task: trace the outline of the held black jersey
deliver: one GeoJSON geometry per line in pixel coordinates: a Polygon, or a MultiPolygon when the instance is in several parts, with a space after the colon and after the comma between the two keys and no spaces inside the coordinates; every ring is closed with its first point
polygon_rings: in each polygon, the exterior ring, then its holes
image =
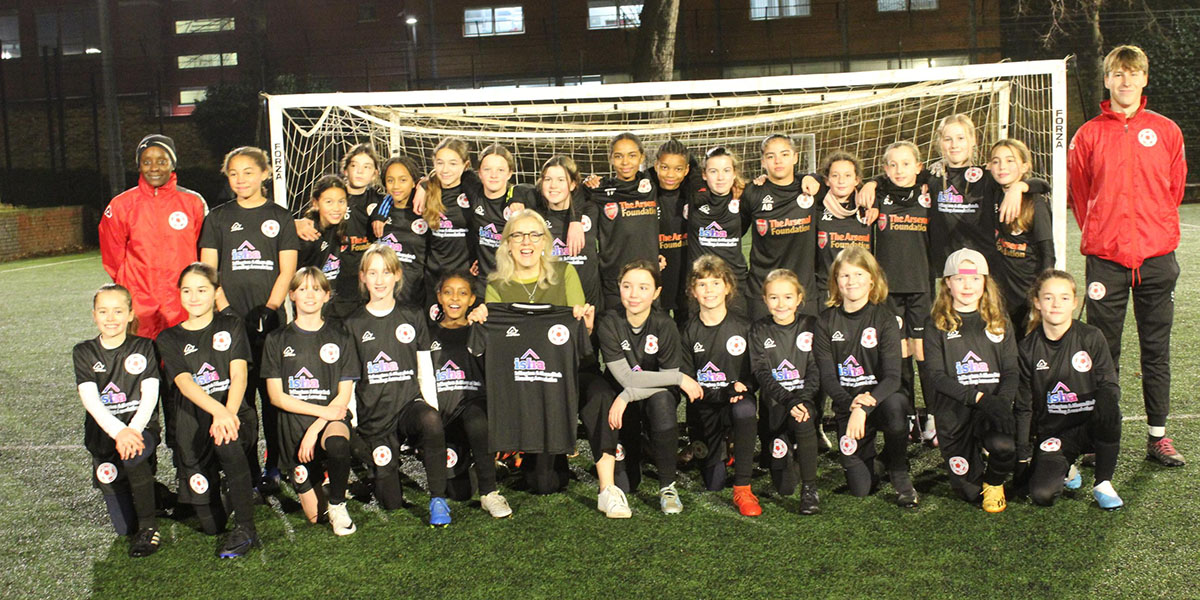
{"type": "Polygon", "coordinates": [[[444,421],[448,421],[457,415],[459,408],[464,401],[485,397],[484,378],[484,365],[480,357],[472,355],[468,349],[471,327],[465,327],[450,329],[434,325],[432,329],[433,340],[430,347],[435,375],[439,406],[444,421]]]}
{"type": "Polygon", "coordinates": [[[920,183],[910,188],[897,187],[885,177],[876,179],[879,183],[876,204],[880,214],[875,224],[874,253],[888,280],[889,291],[893,293],[930,293],[930,276],[928,225],[931,200],[929,195],[921,192],[920,183]]]}
{"type": "Polygon", "coordinates": [[[800,193],[801,178],[796,176],[791,184],[780,186],[768,181],[761,186],[749,183],[742,194],[740,210],[745,212],[752,225],[752,243],[749,268],[749,291],[752,298],[761,297],[762,283],[768,273],[775,268],[787,268],[795,272],[806,290],[813,288],[815,264],[815,202],[812,196],[800,193]]]}
{"type": "Polygon", "coordinates": [[[1024,302],[1031,285],[1049,257],[1043,256],[1042,243],[1053,240],[1051,215],[1049,203],[1040,194],[1033,195],[1025,200],[1034,203],[1033,221],[1029,230],[1012,230],[1009,225],[1001,224],[997,232],[996,251],[1000,258],[996,266],[1001,276],[997,279],[1002,282],[1006,304],[1011,308],[1014,302],[1024,302]]]}
{"type": "Polygon", "coordinates": [[[421,398],[417,369],[418,365],[417,352],[430,350],[431,338],[424,315],[415,309],[397,304],[384,316],[375,316],[364,306],[345,319],[344,325],[355,346],[357,353],[358,382],[355,389],[356,399],[357,429],[367,438],[384,435],[394,430],[400,409],[409,402],[421,398]]]}
{"type": "MultiPolygon", "coordinates": [[[[358,380],[359,374],[354,345],[342,326],[326,321],[319,330],[313,331],[301,329],[294,322],[269,334],[264,345],[261,375],[264,379],[281,379],[282,392],[298,400],[327,407],[337,395],[340,382],[358,380]]],[[[299,444],[308,428],[317,420],[312,416],[280,411],[280,433],[286,447],[290,449],[299,444]]]]}
{"type": "Polygon", "coordinates": [[[464,174],[462,183],[456,187],[442,189],[443,210],[439,216],[437,229],[431,228],[431,236],[428,243],[428,260],[426,264],[427,270],[434,280],[443,273],[456,270],[466,270],[471,266],[475,252],[468,235],[473,220],[468,195],[467,170],[464,174]]]}
{"type": "Polygon", "coordinates": [[[253,209],[243,208],[234,200],[213,209],[205,219],[199,243],[200,248],[217,250],[219,256],[218,269],[222,288],[231,307],[238,316],[245,317],[252,309],[266,304],[279,273],[279,254],[286,250],[300,250],[292,215],[284,208],[269,201],[253,209]]]}
{"type": "Polygon", "coordinates": [[[1057,341],[1049,340],[1040,326],[1030,333],[1019,343],[1020,388],[1017,395],[1015,412],[1018,416],[1018,444],[1027,439],[1031,428],[1037,439],[1043,439],[1084,423],[1089,419],[1101,394],[1115,392],[1119,397],[1119,383],[1106,341],[1099,329],[1074,319],[1068,331],[1057,341]]]}
{"type": "Polygon", "coordinates": [[[598,230],[595,226],[598,213],[595,204],[584,201],[575,215],[571,209],[557,210],[548,209],[544,199],[536,208],[537,212],[543,216],[551,235],[549,250],[552,255],[575,267],[588,304],[599,307],[602,297],[602,288],[600,280],[599,267],[598,230]],[[571,256],[566,242],[568,229],[573,216],[578,219],[584,232],[585,240],[584,248],[575,255],[571,256]]]}
{"type": "MultiPolygon", "coordinates": [[[[514,199],[515,187],[509,186],[505,194],[490,200],[480,185],[476,193],[468,191],[472,217],[471,221],[476,245],[481,277],[485,277],[496,269],[495,254],[501,243],[503,230],[510,213],[507,205],[514,199]]],[[[525,187],[532,187],[527,184],[520,184],[525,187]]]]}
{"type": "Polygon", "coordinates": [[[599,224],[600,272],[606,293],[617,294],[617,281],[621,267],[636,259],[645,259],[657,263],[659,225],[658,218],[657,192],[649,177],[642,171],[631,181],[622,181],[614,177],[605,177],[597,188],[588,190],[591,202],[597,206],[599,224]]]}
{"type": "MultiPolygon", "coordinates": [[[[112,349],[103,348],[98,337],[77,343],[73,350],[73,363],[77,385],[89,382],[95,383],[99,392],[101,401],[108,412],[124,423],[130,423],[141,405],[141,385],[143,380],[159,378],[159,360],[151,340],[128,334],[122,345],[112,349]]],[[[87,449],[94,455],[108,454],[115,450],[115,443],[89,413],[85,411],[84,442],[87,449]]],[[[146,428],[155,432],[159,431],[157,407],[146,428]]]]}
{"type": "MultiPolygon", "coordinates": [[[[228,390],[231,384],[230,365],[235,360],[253,361],[243,321],[227,313],[214,313],[212,322],[205,328],[193,331],[185,329],[182,323],[170,328],[161,333],[156,341],[165,369],[164,374],[167,381],[172,382],[181,374],[188,374],[199,387],[216,401],[225,404],[228,390]]],[[[181,400],[191,404],[188,399],[181,400]]]]}
{"type": "MultiPolygon", "coordinates": [[[[829,271],[838,253],[847,248],[858,245],[869,251],[873,250],[871,240],[872,226],[863,223],[856,215],[844,218],[837,218],[822,207],[817,226],[817,267],[815,278],[817,286],[816,290],[806,290],[807,295],[823,296],[828,288],[829,271]]],[[[853,199],[847,207],[853,209],[853,199]]]]}
{"type": "Polygon", "coordinates": [[[802,402],[811,403],[820,385],[813,347],[816,318],[799,314],[791,324],[781,326],[769,316],[754,322],[750,332],[750,360],[752,369],[760,389],[760,396],[767,411],[770,428],[775,431],[782,426],[791,408],[802,402]]]}
{"type": "Polygon", "coordinates": [[[748,220],[742,212],[743,205],[741,201],[730,194],[718,195],[714,194],[705,187],[696,192],[692,201],[686,208],[688,235],[687,259],[690,264],[703,255],[712,254],[721,258],[731,266],[740,283],[745,283],[748,270],[742,248],[742,240],[748,220]]]}
{"type": "Polygon", "coordinates": [[[472,326],[468,347],[474,356],[484,355],[488,405],[489,434],[493,450],[559,454],[574,452],[579,393],[578,368],[581,360],[593,353],[585,325],[573,317],[572,308],[540,305],[488,303],[488,321],[472,326]]]}
{"type": "MultiPolygon", "coordinates": [[[[683,369],[679,332],[673,320],[663,310],[653,309],[645,322],[636,332],[627,319],[623,308],[610,310],[601,316],[596,327],[604,363],[624,359],[632,371],[660,371],[670,369],[683,369]]],[[[609,380],[615,382],[609,374],[609,380]]]]}
{"type": "MultiPolygon", "coordinates": [[[[884,303],[867,305],[852,314],[839,307],[826,309],[818,319],[814,340],[814,350],[822,383],[821,390],[830,396],[835,414],[842,418],[849,415],[851,402],[859,393],[870,392],[879,402],[899,389],[901,356],[900,335],[902,323],[884,303]]],[[[868,413],[873,409],[865,408],[868,413]]]]}
{"type": "Polygon", "coordinates": [[[937,398],[931,406],[936,410],[951,403],[961,406],[975,406],[978,392],[1012,401],[1019,383],[1019,372],[1016,358],[1017,350],[1011,324],[1006,323],[1004,333],[997,334],[987,331],[981,315],[976,311],[957,314],[963,322],[956,330],[940,331],[930,317],[925,324],[923,343],[926,369],[929,379],[937,393],[937,398]]]}
{"type": "Polygon", "coordinates": [[[386,244],[395,251],[400,262],[403,276],[403,281],[398,301],[407,305],[422,305],[425,300],[425,271],[430,229],[425,219],[408,208],[401,209],[393,205],[384,219],[383,235],[379,238],[379,242],[386,244]]]}
{"type": "Polygon", "coordinates": [[[740,381],[751,391],[757,386],[750,368],[750,357],[748,349],[749,322],[740,315],[728,313],[722,322],[714,326],[705,325],[697,314],[691,317],[681,333],[685,366],[688,372],[705,390],[703,401],[712,403],[727,402],[730,390],[724,389],[740,381]]]}

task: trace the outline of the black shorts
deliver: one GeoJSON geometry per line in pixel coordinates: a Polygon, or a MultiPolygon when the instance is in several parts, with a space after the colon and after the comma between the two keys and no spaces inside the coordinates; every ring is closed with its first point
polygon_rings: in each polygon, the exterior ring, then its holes
{"type": "MultiPolygon", "coordinates": [[[[124,493],[130,493],[128,480],[125,466],[114,446],[110,452],[90,452],[92,456],[92,477],[93,487],[99,489],[103,495],[112,495],[124,493]]],[[[144,446],[145,461],[151,459],[155,452],[159,442],[158,433],[150,429],[142,431],[144,446]]]]}
{"type": "MultiPolygon", "coordinates": [[[[173,422],[174,431],[170,441],[178,478],[178,497],[180,502],[191,504],[207,504],[210,500],[209,491],[218,480],[221,466],[210,431],[212,420],[211,415],[183,397],[176,399],[177,405],[173,422]]],[[[232,443],[244,454],[247,449],[257,449],[258,418],[253,406],[243,401],[237,415],[241,423],[238,432],[238,439],[232,443]]]]}
{"type": "Polygon", "coordinates": [[[898,322],[901,328],[903,338],[919,339],[923,338],[924,325],[931,313],[931,301],[929,293],[919,292],[917,293],[894,293],[888,295],[888,304],[892,311],[902,321],[898,322]]]}

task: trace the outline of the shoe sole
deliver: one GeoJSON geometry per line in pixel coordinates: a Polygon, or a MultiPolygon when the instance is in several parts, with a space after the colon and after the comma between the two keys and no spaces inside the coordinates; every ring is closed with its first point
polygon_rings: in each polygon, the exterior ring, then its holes
{"type": "Polygon", "coordinates": [[[356,532],[356,526],[352,525],[348,530],[341,532],[334,530],[334,534],[338,536],[347,536],[352,534],[356,532]]]}
{"type": "Polygon", "coordinates": [[[1176,467],[1185,466],[1186,462],[1168,458],[1164,459],[1152,454],[1146,454],[1146,460],[1152,461],[1166,467],[1176,467]]]}

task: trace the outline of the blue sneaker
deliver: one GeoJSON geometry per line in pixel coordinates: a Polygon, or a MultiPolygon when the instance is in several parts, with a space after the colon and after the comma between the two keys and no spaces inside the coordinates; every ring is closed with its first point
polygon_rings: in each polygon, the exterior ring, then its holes
{"type": "Polygon", "coordinates": [[[258,545],[258,539],[255,531],[239,525],[226,537],[222,545],[217,552],[218,558],[236,558],[244,556],[254,547],[258,545]]]}
{"type": "Polygon", "coordinates": [[[429,504],[430,518],[429,522],[432,527],[443,527],[448,526],[451,522],[451,515],[449,506],[444,498],[436,497],[431,499],[429,504]]]}
{"type": "Polygon", "coordinates": [[[1099,506],[1105,510],[1115,510],[1123,507],[1123,501],[1117,494],[1109,481],[1105,481],[1093,488],[1093,494],[1099,506]]]}
{"type": "Polygon", "coordinates": [[[1078,469],[1075,465],[1071,465],[1070,469],[1065,479],[1064,485],[1067,490],[1077,490],[1081,487],[1082,483],[1081,475],[1078,469]]]}

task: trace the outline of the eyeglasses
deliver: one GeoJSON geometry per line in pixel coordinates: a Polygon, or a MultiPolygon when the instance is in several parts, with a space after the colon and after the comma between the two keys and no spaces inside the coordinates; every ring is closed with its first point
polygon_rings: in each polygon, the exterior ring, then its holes
{"type": "Polygon", "coordinates": [[[511,232],[508,239],[520,243],[525,241],[536,243],[541,241],[545,235],[544,233],[535,231],[521,232],[511,232]]]}

